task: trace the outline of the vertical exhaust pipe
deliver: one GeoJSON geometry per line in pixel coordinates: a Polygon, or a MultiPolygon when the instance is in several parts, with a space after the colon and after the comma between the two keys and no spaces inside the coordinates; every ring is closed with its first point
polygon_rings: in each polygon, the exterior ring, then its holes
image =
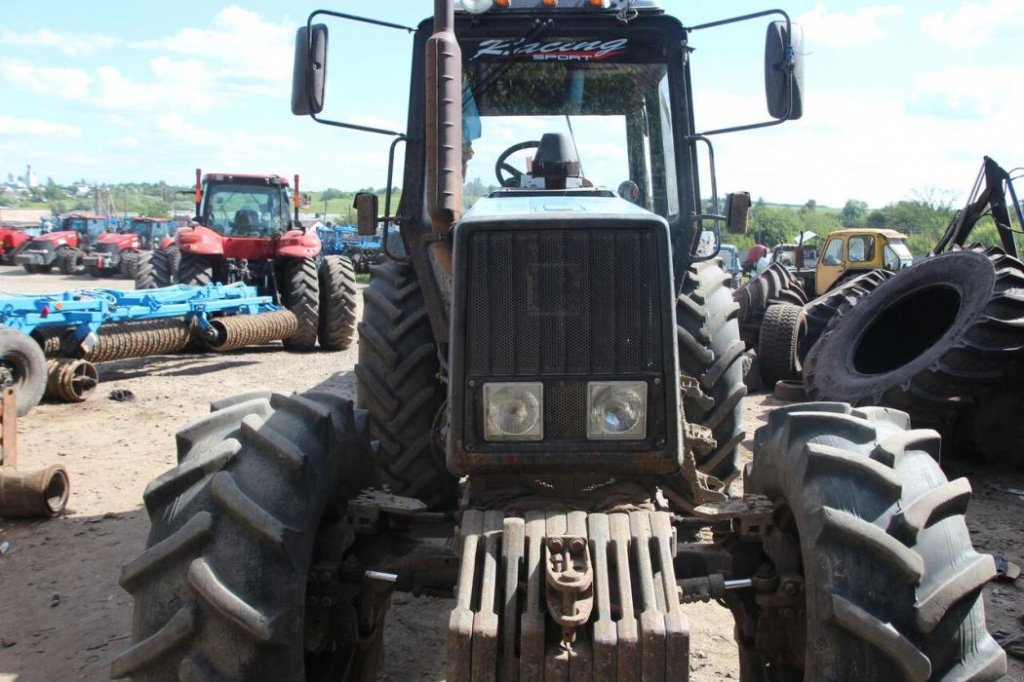
{"type": "Polygon", "coordinates": [[[201,184],[201,169],[196,167],[195,184],[195,219],[198,223],[200,219],[202,193],[201,184]]]}
{"type": "MultiPolygon", "coordinates": [[[[428,209],[434,233],[446,232],[460,219],[462,207],[462,55],[454,30],[454,0],[435,0],[434,31],[426,46],[426,178],[428,209]]],[[[444,272],[451,273],[451,250],[449,245],[439,241],[433,243],[434,257],[444,272]]]]}

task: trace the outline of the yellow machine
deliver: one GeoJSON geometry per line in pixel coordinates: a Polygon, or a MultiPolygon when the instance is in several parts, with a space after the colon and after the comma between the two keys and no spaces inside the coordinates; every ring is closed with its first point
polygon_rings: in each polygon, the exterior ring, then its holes
{"type": "Polygon", "coordinates": [[[781,262],[789,266],[795,257],[796,273],[803,281],[808,295],[822,295],[840,282],[868,271],[880,268],[896,272],[911,265],[914,259],[906,243],[907,235],[891,229],[858,227],[840,230],[830,233],[825,239],[824,244],[817,252],[817,261],[813,270],[801,261],[808,255],[809,247],[801,249],[794,247],[791,254],[787,252],[781,256],[781,262]]]}

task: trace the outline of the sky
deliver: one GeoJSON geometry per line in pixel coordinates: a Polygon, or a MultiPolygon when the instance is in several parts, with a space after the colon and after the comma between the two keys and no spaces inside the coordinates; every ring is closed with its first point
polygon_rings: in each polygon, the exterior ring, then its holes
{"type": "MultiPolygon", "coordinates": [[[[328,127],[289,112],[294,32],[318,6],[415,27],[433,8],[429,0],[352,0],[324,5],[297,2],[190,0],[167,3],[107,0],[101,3],[41,0],[5,3],[0,35],[0,173],[22,175],[29,163],[38,175],[61,183],[147,181],[190,184],[197,166],[208,170],[302,175],[304,189],[384,187],[389,138],[328,127]]],[[[796,1],[763,5],[745,0],[663,0],[661,4],[687,26],[777,6],[784,7],[804,31],[805,79],[804,118],[771,128],[714,137],[719,191],[746,190],[771,202],[841,206],[850,198],[878,206],[907,198],[959,204],[966,198],[985,154],[1009,168],[1024,164],[1024,136],[1017,131],[1024,104],[1024,70],[1012,45],[1024,29],[1024,0],[937,0],[909,3],[796,1]]],[[[326,116],[404,130],[412,43],[406,32],[347,22],[332,22],[326,116]]],[[[700,130],[765,120],[762,53],[766,18],[739,25],[693,33],[696,120],[700,130]]],[[[489,164],[479,162],[468,174],[493,183],[489,164]]]]}

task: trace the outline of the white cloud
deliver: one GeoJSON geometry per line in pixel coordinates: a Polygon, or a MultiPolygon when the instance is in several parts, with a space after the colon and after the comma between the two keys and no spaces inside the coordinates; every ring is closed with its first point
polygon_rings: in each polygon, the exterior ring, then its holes
{"type": "Polygon", "coordinates": [[[885,19],[902,16],[903,6],[895,5],[862,7],[850,13],[841,11],[829,12],[823,3],[817,3],[815,7],[795,20],[804,28],[804,34],[808,45],[841,48],[870,44],[884,39],[891,34],[883,25],[885,19]]]}
{"type": "Polygon", "coordinates": [[[914,98],[938,114],[944,113],[953,118],[986,118],[988,126],[996,127],[1009,123],[1007,130],[1016,128],[1015,120],[1024,105],[1024,94],[1010,84],[1024,83],[1024,68],[1003,65],[981,67],[952,67],[920,74],[915,81],[914,98]],[[964,83],[993,83],[1004,84],[1009,87],[965,88],[964,83]]]}
{"type": "Polygon", "coordinates": [[[995,34],[1004,29],[1024,29],[1024,0],[987,0],[987,2],[965,2],[953,11],[940,10],[932,13],[923,19],[921,26],[923,32],[953,50],[961,51],[977,47],[989,41],[995,34]]]}
{"type": "Polygon", "coordinates": [[[217,80],[234,82],[238,87],[257,87],[268,84],[281,85],[290,81],[294,28],[264,21],[258,13],[235,6],[230,6],[218,12],[210,28],[185,28],[173,36],[137,43],[138,47],[202,59],[216,64],[217,80]]]}
{"type": "Polygon", "coordinates": [[[93,77],[81,69],[54,67],[40,67],[30,63],[16,60],[0,60],[0,77],[14,85],[39,95],[52,96],[69,99],[86,99],[89,95],[93,77]]]}
{"type": "Polygon", "coordinates": [[[120,41],[116,38],[99,34],[83,34],[61,33],[45,29],[29,33],[22,33],[5,29],[0,32],[0,44],[29,48],[41,48],[51,51],[58,51],[70,57],[85,57],[116,46],[120,41]]]}
{"type": "Polygon", "coordinates": [[[81,130],[73,126],[36,119],[31,119],[8,117],[0,117],[0,135],[43,137],[81,138],[81,130]]]}

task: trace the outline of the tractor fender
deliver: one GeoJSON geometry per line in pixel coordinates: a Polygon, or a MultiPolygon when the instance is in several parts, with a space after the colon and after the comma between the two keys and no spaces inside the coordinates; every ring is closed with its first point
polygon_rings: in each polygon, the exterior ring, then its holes
{"type": "Polygon", "coordinates": [[[298,230],[289,230],[280,237],[277,243],[276,256],[281,257],[289,257],[306,258],[318,256],[322,250],[322,244],[315,232],[305,232],[298,230]]]}
{"type": "Polygon", "coordinates": [[[197,226],[178,229],[176,239],[182,254],[205,255],[223,256],[224,252],[223,239],[221,235],[207,227],[197,226]]]}

